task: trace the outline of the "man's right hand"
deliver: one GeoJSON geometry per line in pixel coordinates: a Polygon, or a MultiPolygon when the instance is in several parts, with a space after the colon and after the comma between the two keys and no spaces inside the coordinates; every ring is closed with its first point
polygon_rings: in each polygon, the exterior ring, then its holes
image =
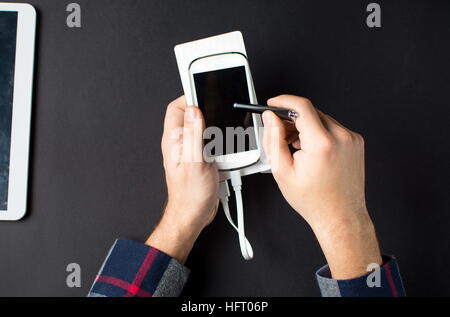
{"type": "Polygon", "coordinates": [[[291,206],[307,221],[316,235],[329,264],[334,279],[348,279],[367,274],[367,266],[372,263],[383,264],[373,225],[366,208],[365,193],[364,140],[360,135],[349,130],[330,117],[315,109],[309,100],[296,96],[284,95],[269,100],[267,105],[296,111],[299,115],[294,129],[282,121],[272,112],[265,112],[263,118],[265,127],[264,140],[264,147],[271,163],[274,177],[282,193],[291,206]],[[290,142],[298,151],[292,155],[289,146],[290,142]]]}

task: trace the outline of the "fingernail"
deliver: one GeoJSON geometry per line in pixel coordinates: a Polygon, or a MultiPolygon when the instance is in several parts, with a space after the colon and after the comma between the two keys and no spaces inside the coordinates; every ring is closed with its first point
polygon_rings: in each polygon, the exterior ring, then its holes
{"type": "Polygon", "coordinates": [[[188,122],[192,122],[196,119],[197,113],[196,109],[193,107],[188,107],[185,112],[185,120],[188,122]]]}

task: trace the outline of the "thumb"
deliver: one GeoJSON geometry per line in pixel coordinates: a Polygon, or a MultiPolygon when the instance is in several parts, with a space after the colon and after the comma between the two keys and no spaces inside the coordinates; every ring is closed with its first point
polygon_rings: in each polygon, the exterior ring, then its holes
{"type": "Polygon", "coordinates": [[[182,158],[183,162],[192,163],[199,163],[203,162],[203,134],[205,126],[204,119],[202,113],[198,108],[194,106],[186,107],[184,118],[183,141],[183,153],[182,158]]]}
{"type": "Polygon", "coordinates": [[[288,142],[286,140],[286,130],[280,118],[270,111],[266,111],[263,115],[264,129],[263,145],[271,166],[273,174],[277,178],[289,172],[293,165],[293,158],[289,148],[288,142]]]}

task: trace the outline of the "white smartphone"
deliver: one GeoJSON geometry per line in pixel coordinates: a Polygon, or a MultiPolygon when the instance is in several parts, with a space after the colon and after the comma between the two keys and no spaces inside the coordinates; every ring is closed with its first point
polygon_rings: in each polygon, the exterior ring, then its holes
{"type": "Polygon", "coordinates": [[[252,77],[247,59],[242,53],[224,53],[198,59],[191,63],[189,70],[191,87],[194,105],[199,107],[204,115],[207,129],[214,127],[217,132],[221,131],[221,136],[216,136],[222,138],[222,143],[217,143],[217,140],[205,140],[207,149],[209,142],[214,142],[223,146],[206,153],[217,165],[219,170],[229,170],[241,168],[255,164],[260,159],[260,153],[255,126],[255,115],[234,108],[233,103],[256,104],[252,77]]]}

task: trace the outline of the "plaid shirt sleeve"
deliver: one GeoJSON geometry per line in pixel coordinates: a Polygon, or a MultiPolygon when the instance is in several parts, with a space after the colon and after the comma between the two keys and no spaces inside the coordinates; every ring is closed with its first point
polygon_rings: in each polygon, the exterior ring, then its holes
{"type": "Polygon", "coordinates": [[[100,270],[88,295],[90,297],[174,297],[179,296],[186,282],[189,275],[189,270],[177,261],[161,251],[141,243],[132,241],[119,239],[114,244],[100,270]]]}
{"type": "Polygon", "coordinates": [[[384,256],[384,265],[372,273],[369,273],[361,277],[345,280],[336,280],[331,278],[331,274],[328,266],[326,265],[316,272],[316,276],[322,296],[327,297],[402,297],[406,296],[405,290],[402,281],[396,259],[392,257],[384,256]],[[378,275],[379,277],[379,284],[375,283],[378,275]],[[368,283],[368,280],[375,282],[373,283],[368,283]],[[368,285],[375,284],[372,288],[368,285]]]}

